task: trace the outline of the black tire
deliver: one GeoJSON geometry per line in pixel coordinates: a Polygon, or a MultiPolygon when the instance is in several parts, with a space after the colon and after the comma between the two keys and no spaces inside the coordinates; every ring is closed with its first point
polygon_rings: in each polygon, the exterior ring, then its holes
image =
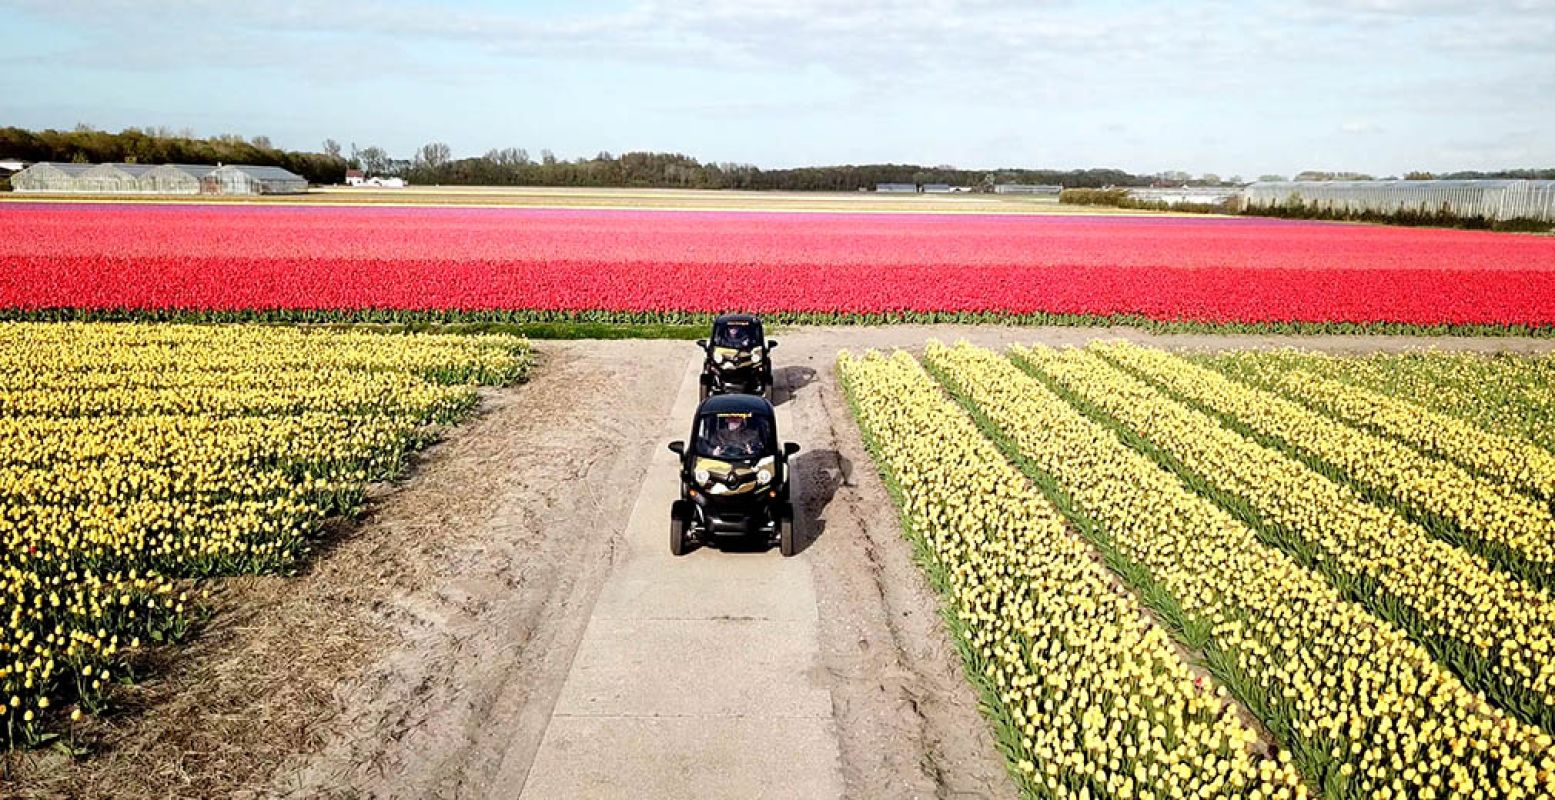
{"type": "Polygon", "coordinates": [[[782,515],[777,521],[780,554],[785,558],[797,555],[797,533],[792,515],[782,515]]]}
{"type": "Polygon", "coordinates": [[[764,387],[762,394],[763,397],[769,404],[774,402],[775,394],[775,388],[769,381],[764,387]]]}
{"type": "Polygon", "coordinates": [[[687,552],[690,538],[686,530],[686,522],[683,518],[672,515],[670,523],[670,550],[673,556],[679,557],[687,552]]]}

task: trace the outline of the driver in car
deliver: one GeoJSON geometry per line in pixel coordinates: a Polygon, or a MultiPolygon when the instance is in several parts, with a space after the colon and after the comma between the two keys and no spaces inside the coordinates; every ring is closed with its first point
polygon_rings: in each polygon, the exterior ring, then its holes
{"type": "Polygon", "coordinates": [[[762,443],[760,433],[747,423],[747,416],[742,414],[722,415],[710,438],[710,443],[713,454],[719,458],[742,459],[759,454],[762,443]]]}
{"type": "Polygon", "coordinates": [[[753,344],[750,327],[743,325],[729,325],[724,332],[720,346],[743,350],[751,348],[753,344]]]}

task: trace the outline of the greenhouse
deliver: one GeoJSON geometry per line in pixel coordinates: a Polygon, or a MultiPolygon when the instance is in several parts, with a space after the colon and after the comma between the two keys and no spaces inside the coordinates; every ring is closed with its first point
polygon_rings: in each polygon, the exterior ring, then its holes
{"type": "Polygon", "coordinates": [[[1244,190],[1246,209],[1303,207],[1334,212],[1396,214],[1403,212],[1444,213],[1463,218],[1480,218],[1499,221],[1526,219],[1555,222],[1555,181],[1525,180],[1397,180],[1393,181],[1256,182],[1244,190]]]}
{"type": "Polygon", "coordinates": [[[10,179],[13,190],[17,192],[50,192],[67,193],[79,191],[76,179],[84,172],[92,168],[91,164],[65,163],[38,163],[17,172],[10,179]]]}
{"type": "Polygon", "coordinates": [[[114,163],[101,164],[51,163],[46,162],[33,165],[11,176],[12,189],[19,193],[86,194],[134,194],[187,195],[192,194],[243,195],[306,193],[308,184],[304,178],[280,167],[241,165],[157,165],[114,163]]]}
{"type": "Polygon", "coordinates": [[[303,193],[308,189],[306,180],[290,171],[277,167],[240,165],[227,165],[215,168],[201,178],[202,191],[207,194],[242,195],[303,193]]]}
{"type": "Polygon", "coordinates": [[[199,194],[201,189],[201,177],[211,171],[211,167],[203,165],[181,165],[170,164],[157,166],[139,176],[140,192],[151,194],[199,194]]]}

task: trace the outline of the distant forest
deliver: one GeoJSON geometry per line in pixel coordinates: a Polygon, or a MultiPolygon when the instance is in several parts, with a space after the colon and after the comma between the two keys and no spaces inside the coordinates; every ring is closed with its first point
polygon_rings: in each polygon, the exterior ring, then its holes
{"type": "Polygon", "coordinates": [[[348,166],[344,158],[325,154],[287,151],[274,147],[264,136],[247,139],[232,134],[205,139],[159,130],[126,129],[118,133],[99,131],[81,126],[71,131],[48,130],[36,132],[14,127],[0,128],[0,157],[26,161],[79,162],[95,163],[110,162],[201,164],[232,163],[283,167],[316,183],[340,183],[348,166]]]}
{"type": "MultiPolygon", "coordinates": [[[[561,159],[544,149],[534,158],[523,148],[493,149],[479,157],[453,158],[448,144],[433,142],[422,147],[409,159],[393,158],[380,146],[357,147],[326,139],[320,152],[287,151],[273,146],[268,137],[227,135],[199,139],[187,131],[129,128],[114,134],[83,125],[69,131],[0,128],[0,157],[33,162],[241,163],[284,167],[319,185],[343,183],[347,169],[361,169],[369,176],[397,176],[419,185],[632,187],[816,191],[849,191],[874,188],[877,183],[947,184],[984,189],[1000,183],[1042,184],[1087,188],[1169,185],[1226,186],[1246,183],[1240,176],[1194,175],[1176,171],[1143,176],[1111,168],[1064,170],[1014,168],[977,170],[903,164],[888,164],[762,169],[750,164],[702,162],[682,154],[637,152],[614,155],[604,151],[591,158],[561,159]]],[[[1408,178],[1555,178],[1555,169],[1526,169],[1495,172],[1409,173],[1408,178]]],[[[1298,174],[1297,179],[1363,179],[1371,177],[1354,173],[1312,171],[1298,174]]],[[[1266,175],[1261,180],[1281,180],[1282,176],[1266,175]]]]}

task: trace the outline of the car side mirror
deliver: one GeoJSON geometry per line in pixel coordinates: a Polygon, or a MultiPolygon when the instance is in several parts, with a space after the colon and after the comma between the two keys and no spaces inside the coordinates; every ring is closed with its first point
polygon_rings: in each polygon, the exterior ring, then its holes
{"type": "Polygon", "coordinates": [[[778,345],[778,341],[769,339],[766,343],[766,348],[769,350],[776,348],[778,345]]]}
{"type": "Polygon", "coordinates": [[[791,456],[796,454],[801,451],[801,447],[798,443],[792,442],[788,442],[783,445],[783,451],[786,456],[791,456]]]}
{"type": "Polygon", "coordinates": [[[708,340],[704,339],[700,339],[695,342],[698,347],[703,349],[707,349],[708,345],[708,340]]]}
{"type": "Polygon", "coordinates": [[[668,449],[678,455],[684,455],[685,449],[685,442],[682,440],[678,440],[668,443],[668,449]]]}

